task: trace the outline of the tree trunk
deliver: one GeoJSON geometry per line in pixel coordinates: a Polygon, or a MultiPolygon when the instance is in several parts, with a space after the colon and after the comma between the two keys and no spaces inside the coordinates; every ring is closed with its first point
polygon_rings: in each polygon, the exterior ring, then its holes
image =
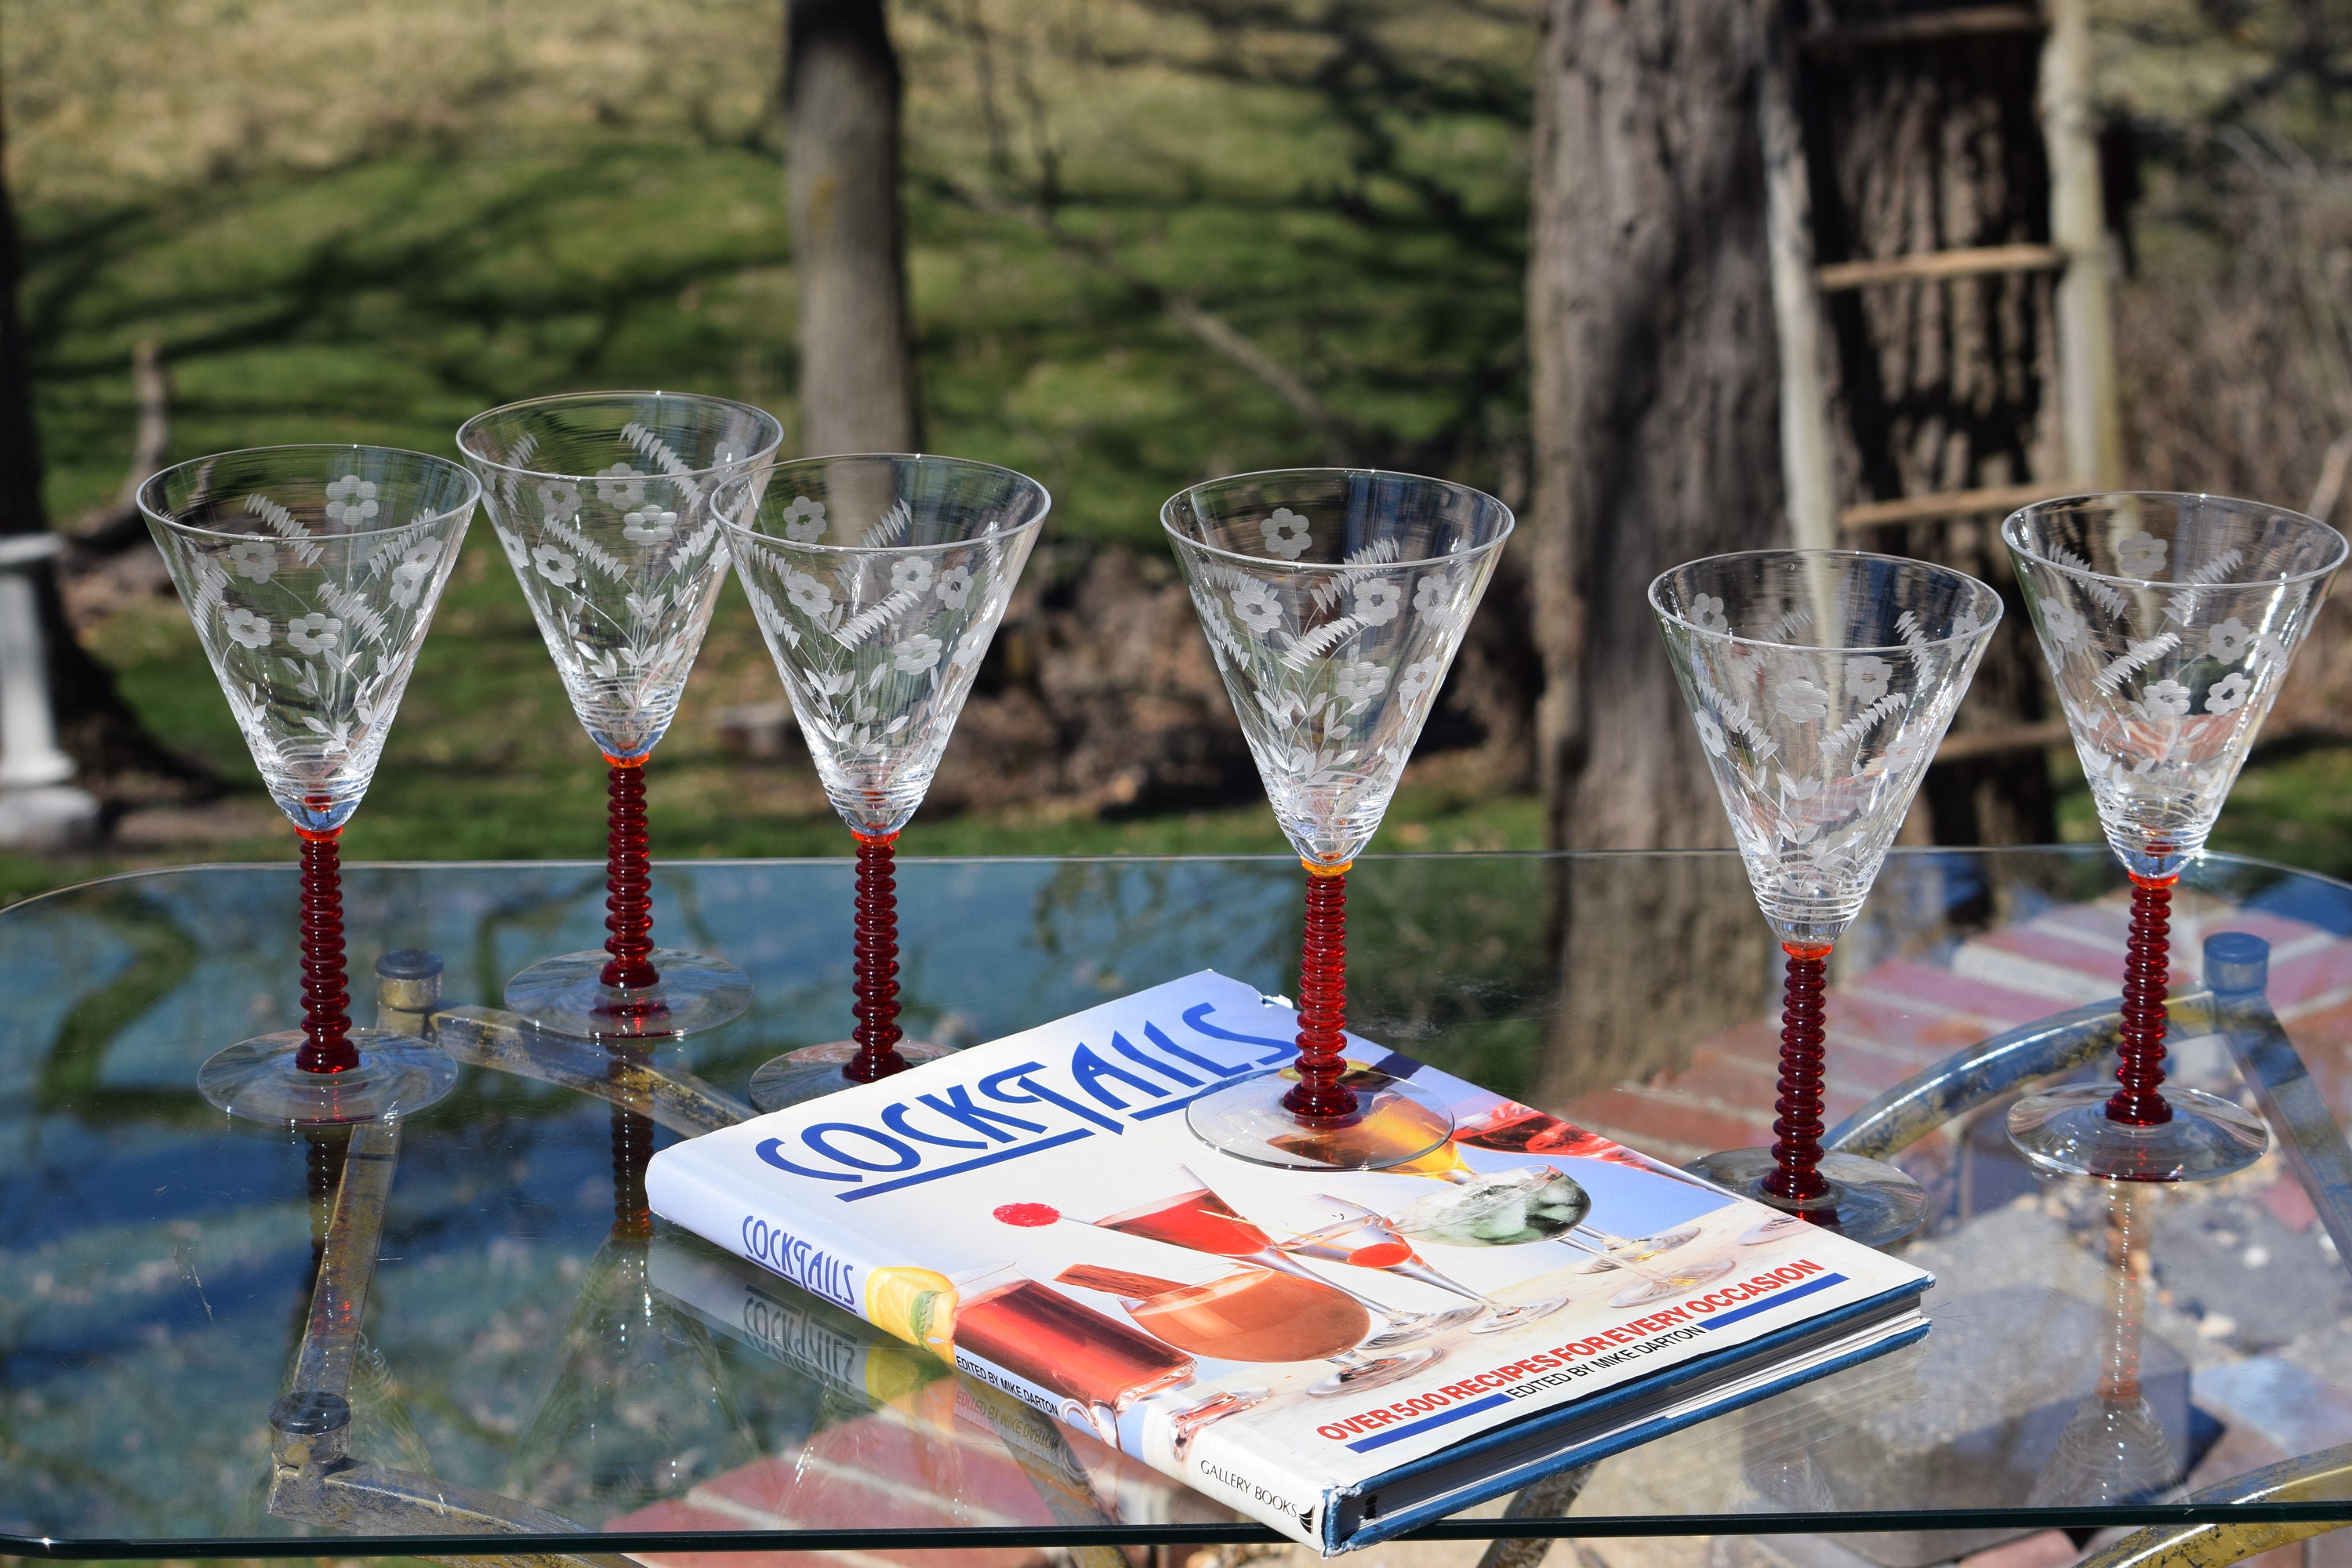
{"type": "Polygon", "coordinates": [[[1730,835],[1644,598],[1656,573],[1696,555],[1768,545],[1783,536],[1774,328],[1765,252],[1757,86],[1762,37],[1754,8],[1739,0],[1549,0],[1537,74],[1532,251],[1528,283],[1536,501],[1522,550],[1531,567],[1544,685],[1538,718],[1538,763],[1554,844],[1577,848],[1727,845],[1730,835]]]}
{"type": "MultiPolygon", "coordinates": [[[[1811,174],[1816,258],[1822,265],[1954,248],[2050,242],[2050,173],[2036,107],[2040,34],[2019,32],[1811,53],[1798,79],[1811,174]]],[[[2058,479],[2066,469],[2053,311],[2054,274],[2031,273],[1878,286],[1829,294],[1826,313],[1837,490],[1847,502],[2058,479]]],[[[2041,660],[1993,520],[1886,527],[1851,538],[1855,545],[1937,561],[1982,578],[2001,594],[2007,612],[1952,728],[1956,735],[2015,730],[2053,716],[2041,660]]],[[[2056,834],[2046,751],[2029,747],[1933,768],[1922,791],[1937,841],[1959,844],[2048,843],[2056,834]]],[[[1941,7],[1837,0],[1817,27],[1941,7]]]]}
{"type": "MultiPolygon", "coordinates": [[[[152,735],[121,696],[110,670],[93,658],[74,637],[60,598],[52,560],[30,567],[59,746],[75,761],[85,784],[116,795],[135,775],[184,789],[210,789],[218,784],[207,769],[172,752],[152,735]]],[[[21,259],[12,199],[5,180],[5,131],[0,131],[0,535],[36,534],[49,528],[42,496],[42,470],[26,342],[18,312],[21,259]]]]}
{"type": "Polygon", "coordinates": [[[901,79],[880,0],[788,0],[785,85],[789,213],[800,294],[802,447],[805,454],[915,450],[919,430],[908,324],[898,183],[901,79]]]}

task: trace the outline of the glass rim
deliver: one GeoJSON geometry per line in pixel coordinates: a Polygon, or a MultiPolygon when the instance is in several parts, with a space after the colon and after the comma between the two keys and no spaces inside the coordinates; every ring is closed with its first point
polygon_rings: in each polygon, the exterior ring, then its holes
{"type": "Polygon", "coordinates": [[[2124,587],[2176,591],[2187,586],[2221,589],[2305,583],[2333,572],[2342,565],[2352,544],[2333,526],[2307,513],[2279,505],[2211,492],[2114,489],[2089,491],[2032,502],[2010,513],[2000,528],[2001,542],[2014,552],[2047,569],[2078,580],[2094,581],[2124,587]],[[2214,502],[2258,510],[2301,522],[2336,538],[2334,558],[2321,565],[2299,572],[2193,584],[2099,572],[2087,567],[2061,563],[2019,541],[2011,531],[2029,516],[2080,508],[2088,503],[2118,500],[2214,502]]]}
{"type": "MultiPolygon", "coordinates": [[[[841,461],[880,460],[939,464],[1009,476],[1034,491],[1040,503],[1034,515],[1013,526],[960,539],[917,544],[873,545],[835,544],[779,539],[753,526],[734,521],[722,508],[715,513],[723,529],[779,549],[844,555],[920,554],[969,548],[989,540],[1005,540],[1040,527],[1052,510],[1051,490],[1034,477],[1007,466],[943,454],[900,452],[857,452],[794,458],[772,464],[757,477],[769,485],[786,470],[841,461]]],[[[754,476],[746,473],[722,481],[721,489],[750,483],[754,476]]]]}
{"type": "Polygon", "coordinates": [[[368,528],[341,530],[324,537],[338,540],[362,539],[401,532],[468,512],[481,501],[485,490],[478,476],[464,464],[432,453],[363,443],[286,443],[270,446],[232,449],[185,460],[160,469],[140,484],[134,499],[141,512],[151,523],[189,535],[238,542],[260,536],[248,532],[209,528],[169,516],[150,498],[151,489],[160,496],[160,486],[173,475],[232,459],[274,454],[352,452],[371,452],[408,458],[451,470],[464,479],[471,491],[460,503],[409,521],[368,528]]]}
{"type": "Polygon", "coordinates": [[[1180,546],[1260,570],[1307,573],[1393,572],[1446,562],[1473,560],[1505,544],[1516,530],[1516,511],[1492,494],[1457,481],[1401,470],[1359,468],[1317,467],[1257,470],[1201,481],[1171,495],[1160,508],[1160,521],[1164,532],[1180,546]],[[1181,531],[1171,520],[1171,510],[1186,498],[1215,487],[1277,478],[1312,478],[1358,475],[1405,479],[1480,499],[1491,504],[1501,515],[1503,524],[1494,538],[1462,550],[1381,563],[1312,563],[1254,554],[1204,542],[1181,531]]]}
{"type": "Polygon", "coordinates": [[[1644,595],[1654,615],[1697,636],[1729,644],[1819,653],[1867,655],[1907,652],[1914,645],[1902,642],[1882,645],[1822,645],[1764,639],[1705,627],[1659,603],[1659,588],[1670,575],[1692,566],[1717,562],[1778,557],[1828,561],[1872,561],[1913,567],[1962,580],[1981,591],[1991,601],[1992,616],[1974,630],[1926,639],[1923,646],[1940,648],[1990,635],[2000,624],[2007,609],[1996,590],[1978,577],[1936,563],[1871,551],[1782,548],[1725,552],[1696,558],[1665,569],[1652,580],[1644,595]]]}
{"type": "Polygon", "coordinates": [[[652,389],[608,390],[555,394],[520,399],[478,412],[461,424],[453,439],[467,461],[533,479],[555,479],[582,484],[595,482],[598,475],[535,468],[510,463],[474,451],[467,444],[468,434],[494,417],[527,408],[543,408],[652,398],[665,398],[730,408],[748,413],[773,428],[773,437],[742,458],[700,468],[689,468],[678,473],[656,473],[631,477],[643,479],[699,480],[769,458],[780,448],[784,436],[781,421],[766,410],[740,400],[708,394],[652,389]]]}

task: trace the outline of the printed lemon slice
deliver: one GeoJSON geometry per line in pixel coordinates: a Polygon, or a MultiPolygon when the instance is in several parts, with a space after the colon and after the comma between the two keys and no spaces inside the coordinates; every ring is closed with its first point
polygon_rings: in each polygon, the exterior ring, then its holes
{"type": "Polygon", "coordinates": [[[959,1294],[948,1278],[931,1269],[910,1267],[889,1267],[869,1271],[864,1289],[865,1314],[874,1324],[905,1342],[928,1349],[943,1359],[952,1360],[954,1323],[959,1294]]]}

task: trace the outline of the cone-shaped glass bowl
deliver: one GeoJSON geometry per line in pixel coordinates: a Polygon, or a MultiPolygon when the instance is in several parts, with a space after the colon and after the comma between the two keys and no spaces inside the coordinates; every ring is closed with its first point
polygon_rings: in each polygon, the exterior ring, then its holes
{"type": "Polygon", "coordinates": [[[1759,902],[1789,958],[1775,1144],[1708,1155],[1690,1168],[1736,1191],[1879,1246],[1909,1234],[1925,1222],[1925,1194],[1894,1165],[1822,1151],[1825,968],[1834,943],[1862,906],[2002,611],[1996,594],[1973,577],[1914,560],[1850,552],[1766,551],[1712,557],[1669,570],[1652,583],[1649,598],[1759,902]]]}
{"type": "Polygon", "coordinates": [[[581,723],[608,764],[608,941],[604,948],[541,960],[512,978],[504,991],[508,1006],[546,1030],[588,1037],[658,1038],[721,1026],[749,1007],[750,984],[740,970],[718,958],[654,945],[643,765],[674,718],[726,572],[727,548],[711,500],[719,484],[739,479],[755,486],[782,440],[781,426],[762,410],[721,398],[651,392],[584,394],[529,400],[477,415],[457,431],[457,445],[482,481],[486,507],[581,723]]]}
{"type": "Polygon", "coordinates": [[[1366,1069],[1351,1071],[1344,1058],[1344,874],[1378,827],[1513,525],[1509,510],[1486,494],[1443,480],[1374,470],[1275,471],[1215,480],[1171,497],[1161,517],[1276,818],[1307,870],[1297,1063],[1201,1095],[1186,1111],[1194,1134],[1235,1158],[1294,1168],[1386,1169],[1426,1154],[1451,1135],[1451,1114],[1407,1083],[1366,1069]]]}
{"type": "Polygon", "coordinates": [[[2068,1087],[2027,1096],[2009,1113],[2011,1142],[2041,1169],[2126,1180],[2163,1181],[2221,1176],[2254,1162],[2268,1144],[2260,1121],[2230,1101],[2162,1081],[2170,894],[2184,864],[2202,847],[2347,547],[2335,529],[2295,512],[2225,497],[2117,492],[2027,506],[2008,519],[2002,530],[2105,833],[2135,887],[2116,1085],[2068,1087]]]}
{"type": "Polygon", "coordinates": [[[754,1073],[750,1097],[762,1111],[887,1075],[946,1053],[941,1047],[905,1039],[898,1024],[894,844],[927,793],[965,700],[1051,504],[1044,487],[1012,469],[948,457],[880,454],[831,457],[780,465],[768,476],[763,496],[741,482],[724,489],[720,504],[739,574],[826,793],[857,844],[855,1037],[781,1054],[754,1073]]]}
{"type": "Polygon", "coordinates": [[[331,1123],[413,1111],[443,1096],[455,1080],[455,1065],[436,1048],[406,1036],[352,1027],[348,1016],[337,840],[369,784],[434,610],[481,492],[478,481],[459,465],[425,455],[380,447],[323,445],[261,448],[208,457],[163,470],[142,484],[137,498],[267,787],[302,838],[303,1028],[247,1041],[215,1053],[199,1070],[199,1088],[210,1103],[246,1119],[286,1124],[331,1123]]]}

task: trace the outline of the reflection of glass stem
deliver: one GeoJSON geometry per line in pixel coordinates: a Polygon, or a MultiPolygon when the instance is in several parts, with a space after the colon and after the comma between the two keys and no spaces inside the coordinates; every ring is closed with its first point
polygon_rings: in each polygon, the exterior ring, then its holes
{"type": "Polygon", "coordinates": [[[2132,1183],[2110,1183],[2110,1208],[2105,1239],[2108,1268],[2109,1332],[2105,1362],[2097,1387],[2099,1397],[2116,1400],[2131,1400],[2140,1396],[2139,1366],[2142,1334],[2140,1287],[2133,1254],[2138,1239],[2134,1227],[2132,1183]]]}

